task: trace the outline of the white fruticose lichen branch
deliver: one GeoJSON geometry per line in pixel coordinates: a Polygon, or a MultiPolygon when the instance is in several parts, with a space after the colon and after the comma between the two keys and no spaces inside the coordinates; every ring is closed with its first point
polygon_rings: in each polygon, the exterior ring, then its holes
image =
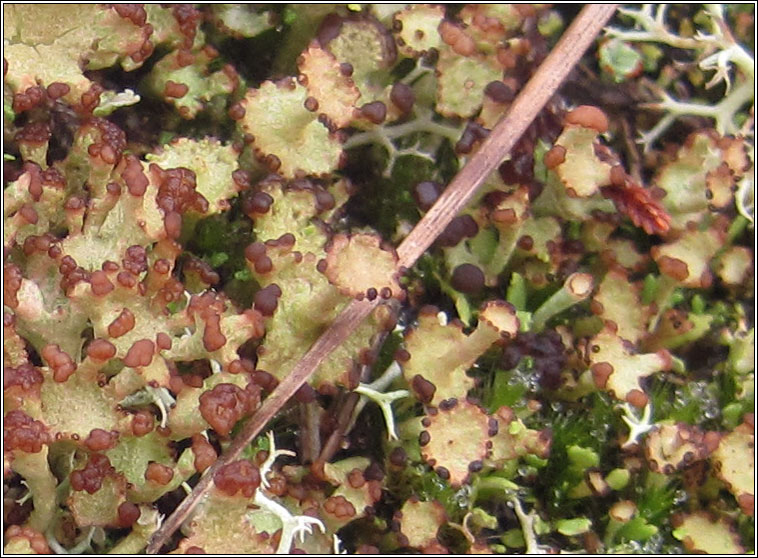
{"type": "Polygon", "coordinates": [[[435,122],[432,118],[434,113],[430,110],[418,110],[415,118],[409,121],[394,126],[378,127],[353,135],[344,143],[344,148],[347,149],[371,143],[384,143],[381,139],[394,140],[418,132],[424,132],[441,136],[447,138],[453,142],[457,142],[463,130],[462,125],[456,127],[435,122]]]}
{"type": "Polygon", "coordinates": [[[508,504],[513,508],[521,526],[526,547],[525,554],[543,554],[554,553],[551,547],[539,544],[536,536],[534,524],[536,515],[534,511],[527,514],[523,509],[521,502],[517,496],[514,495],[508,498],[508,504]]]}
{"type": "Polygon", "coordinates": [[[124,407],[136,407],[151,404],[155,404],[158,408],[161,414],[161,427],[165,428],[167,424],[168,420],[169,409],[175,405],[175,399],[165,387],[161,387],[155,388],[151,386],[145,386],[144,388],[125,397],[119,404],[124,407]]]}
{"type": "Polygon", "coordinates": [[[282,522],[282,532],[276,554],[289,554],[291,549],[292,544],[296,536],[300,535],[301,542],[304,538],[305,534],[312,534],[312,526],[316,526],[323,532],[325,532],[325,526],[319,519],[308,516],[295,516],[284,506],[264,495],[262,490],[256,490],[255,496],[253,501],[255,505],[277,517],[282,522]]]}
{"type": "Polygon", "coordinates": [[[20,505],[24,504],[27,501],[33,498],[32,493],[26,481],[22,479],[20,482],[28,491],[20,497],[14,500],[16,503],[20,505]]]}
{"type": "Polygon", "coordinates": [[[305,534],[311,534],[313,526],[318,527],[324,534],[325,526],[319,519],[308,516],[295,516],[285,507],[266,495],[264,491],[269,485],[266,475],[271,469],[277,457],[283,455],[293,456],[296,454],[288,450],[276,450],[274,434],[270,431],[266,434],[269,442],[269,455],[260,468],[261,486],[255,493],[253,503],[261,509],[277,517],[282,525],[282,532],[276,552],[278,554],[289,554],[295,537],[300,534],[300,541],[304,539],[305,534]]]}
{"type": "Polygon", "coordinates": [[[409,390],[400,390],[384,393],[380,392],[391,384],[395,379],[402,375],[402,370],[397,361],[394,361],[380,377],[371,384],[360,384],[354,391],[364,396],[358,404],[354,412],[353,418],[357,417],[365,404],[367,398],[371,399],[379,405],[382,411],[387,427],[389,441],[398,439],[395,427],[394,418],[391,407],[392,402],[410,396],[409,390]]]}
{"type": "Polygon", "coordinates": [[[742,180],[738,184],[738,188],[735,194],[735,203],[738,213],[747,219],[752,225],[754,222],[754,179],[753,172],[748,172],[742,180]]]}
{"type": "Polygon", "coordinates": [[[410,86],[421,78],[421,77],[434,71],[433,67],[428,66],[421,61],[419,61],[413,69],[400,80],[403,83],[410,86]]]}
{"type": "Polygon", "coordinates": [[[54,525],[51,525],[45,533],[45,537],[49,547],[56,554],[81,554],[88,550],[92,551],[91,546],[92,538],[95,532],[95,527],[91,526],[85,535],[74,547],[67,549],[61,545],[55,536],[54,531],[54,525]]]}
{"type": "Polygon", "coordinates": [[[277,457],[284,455],[293,457],[297,454],[290,450],[276,449],[273,431],[268,431],[266,435],[269,443],[269,451],[268,456],[260,467],[261,486],[268,489],[269,485],[269,482],[266,475],[270,472],[277,457]]]}
{"type": "Polygon", "coordinates": [[[333,554],[341,555],[342,554],[348,554],[347,550],[342,547],[342,542],[336,534],[333,534],[333,554]]]}
{"type": "Polygon", "coordinates": [[[435,155],[420,147],[418,142],[411,148],[399,148],[395,145],[394,141],[414,133],[425,133],[438,138],[445,138],[454,144],[459,140],[463,131],[463,125],[455,126],[440,123],[433,120],[434,111],[429,110],[417,109],[415,117],[411,120],[394,126],[378,126],[351,136],[344,144],[345,150],[369,144],[377,144],[387,150],[389,159],[384,171],[384,176],[389,177],[395,163],[400,156],[407,155],[412,155],[435,161],[435,155]]]}
{"type": "Polygon", "coordinates": [[[210,358],[209,361],[210,367],[212,371],[213,374],[217,374],[221,372],[222,371],[222,367],[221,363],[214,359],[210,358]]]}
{"type": "Polygon", "coordinates": [[[630,42],[655,42],[682,49],[703,49],[709,47],[713,42],[726,40],[724,32],[717,18],[724,18],[719,6],[709,6],[707,12],[711,17],[711,29],[714,35],[709,35],[699,32],[693,37],[684,37],[670,31],[666,23],[666,12],[669,6],[665,4],[645,4],[639,9],[619,8],[619,13],[632,19],[639,30],[628,30],[615,27],[606,27],[606,35],[630,42]]]}
{"type": "Polygon", "coordinates": [[[682,49],[695,50],[701,58],[697,65],[704,71],[715,71],[706,85],[707,90],[724,81],[725,87],[725,97],[714,105],[676,100],[664,92],[660,92],[661,102],[641,105],[646,108],[665,112],[661,119],[651,130],[642,134],[639,140],[646,152],[657,138],[661,136],[678,117],[687,115],[707,117],[715,120],[716,128],[720,134],[744,134],[735,118],[740,111],[754,99],[754,84],[755,64],[754,59],[746,49],[736,42],[724,20],[723,5],[707,5],[705,10],[710,22],[710,34],[700,30],[692,37],[683,37],[671,32],[665,22],[666,4],[659,5],[655,11],[653,5],[647,4],[640,9],[620,9],[619,12],[631,18],[639,29],[629,30],[612,27],[606,28],[606,35],[630,42],[655,42],[682,49]],[[736,86],[732,87],[732,66],[737,67],[736,86]]]}
{"type": "Polygon", "coordinates": [[[664,92],[660,93],[662,100],[656,103],[643,104],[641,107],[661,111],[666,113],[660,122],[651,130],[642,134],[640,142],[648,149],[651,145],[677,117],[686,115],[707,117],[715,120],[717,131],[721,134],[736,134],[740,132],[740,128],[734,117],[748,103],[754,99],[754,81],[743,81],[720,101],[714,105],[679,101],[664,92]]]}
{"type": "Polygon", "coordinates": [[[651,422],[652,414],[652,405],[649,403],[644,407],[642,416],[638,417],[629,403],[624,403],[621,407],[624,413],[622,419],[629,427],[630,431],[626,441],[621,445],[622,449],[626,449],[634,444],[638,443],[639,437],[651,430],[655,425],[651,422]]]}

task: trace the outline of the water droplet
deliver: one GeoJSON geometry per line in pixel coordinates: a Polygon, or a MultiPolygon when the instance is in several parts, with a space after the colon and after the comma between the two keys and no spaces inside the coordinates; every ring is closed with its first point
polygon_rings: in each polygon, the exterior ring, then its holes
{"type": "Polygon", "coordinates": [[[688,495],[686,491],[684,490],[677,490],[674,495],[674,499],[673,500],[675,505],[679,505],[685,503],[688,499],[688,495]]]}

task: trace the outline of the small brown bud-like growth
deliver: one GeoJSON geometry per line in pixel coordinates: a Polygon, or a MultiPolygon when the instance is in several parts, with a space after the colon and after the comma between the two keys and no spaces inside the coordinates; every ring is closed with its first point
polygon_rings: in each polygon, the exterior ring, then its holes
{"type": "Polygon", "coordinates": [[[154,342],[148,339],[142,339],[135,342],[129,350],[123,359],[124,365],[131,367],[141,367],[148,366],[152,361],[155,350],[155,346],[154,342]]]}
{"type": "Polygon", "coordinates": [[[66,352],[62,351],[58,345],[52,344],[45,346],[42,350],[42,356],[49,364],[53,371],[53,379],[57,382],[65,382],[76,370],[76,366],[71,358],[66,352]]]}
{"type": "Polygon", "coordinates": [[[108,327],[108,333],[112,338],[117,338],[125,334],[133,329],[135,324],[135,318],[133,313],[125,307],[120,314],[111,323],[108,327]]]}
{"type": "Polygon", "coordinates": [[[221,467],[214,475],[213,481],[217,488],[229,496],[233,496],[240,492],[246,497],[250,498],[255,494],[255,490],[259,487],[261,480],[259,469],[247,460],[238,460],[221,467]]]}

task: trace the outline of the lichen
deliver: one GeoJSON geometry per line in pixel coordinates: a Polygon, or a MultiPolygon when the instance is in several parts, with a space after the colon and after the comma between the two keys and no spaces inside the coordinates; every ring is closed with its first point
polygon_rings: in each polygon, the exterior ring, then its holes
{"type": "Polygon", "coordinates": [[[455,217],[438,211],[461,192],[455,173],[473,171],[501,118],[511,112],[575,15],[561,5],[156,5],[13,5],[4,6],[4,181],[3,204],[4,549],[6,553],[140,554],[186,494],[207,483],[206,492],[161,553],[623,553],[741,552],[754,547],[754,118],[753,5],[624,7],[510,149],[493,157],[494,170],[455,217]],[[287,402],[281,396],[300,360],[340,326],[339,315],[347,308],[370,311],[287,402]],[[417,226],[445,228],[414,264],[409,257],[417,226]],[[241,449],[236,441],[260,416],[266,414],[268,432],[241,449]]]}

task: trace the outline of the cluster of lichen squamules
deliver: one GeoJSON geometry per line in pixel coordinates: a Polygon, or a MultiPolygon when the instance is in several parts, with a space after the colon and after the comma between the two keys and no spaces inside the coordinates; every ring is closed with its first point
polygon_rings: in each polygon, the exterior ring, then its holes
{"type": "Polygon", "coordinates": [[[354,297],[383,301],[325,361],[240,458],[215,472],[211,489],[164,550],[179,553],[400,552],[463,553],[586,552],[595,553],[744,552],[754,549],[754,301],[753,202],[754,178],[754,6],[657,6],[623,10],[471,202],[412,269],[398,268],[396,247],[470,158],[549,52],[574,13],[572,8],[523,5],[81,5],[5,4],[3,10],[4,148],[3,220],[4,544],[5,553],[138,553],[263,402],[354,297]]]}

